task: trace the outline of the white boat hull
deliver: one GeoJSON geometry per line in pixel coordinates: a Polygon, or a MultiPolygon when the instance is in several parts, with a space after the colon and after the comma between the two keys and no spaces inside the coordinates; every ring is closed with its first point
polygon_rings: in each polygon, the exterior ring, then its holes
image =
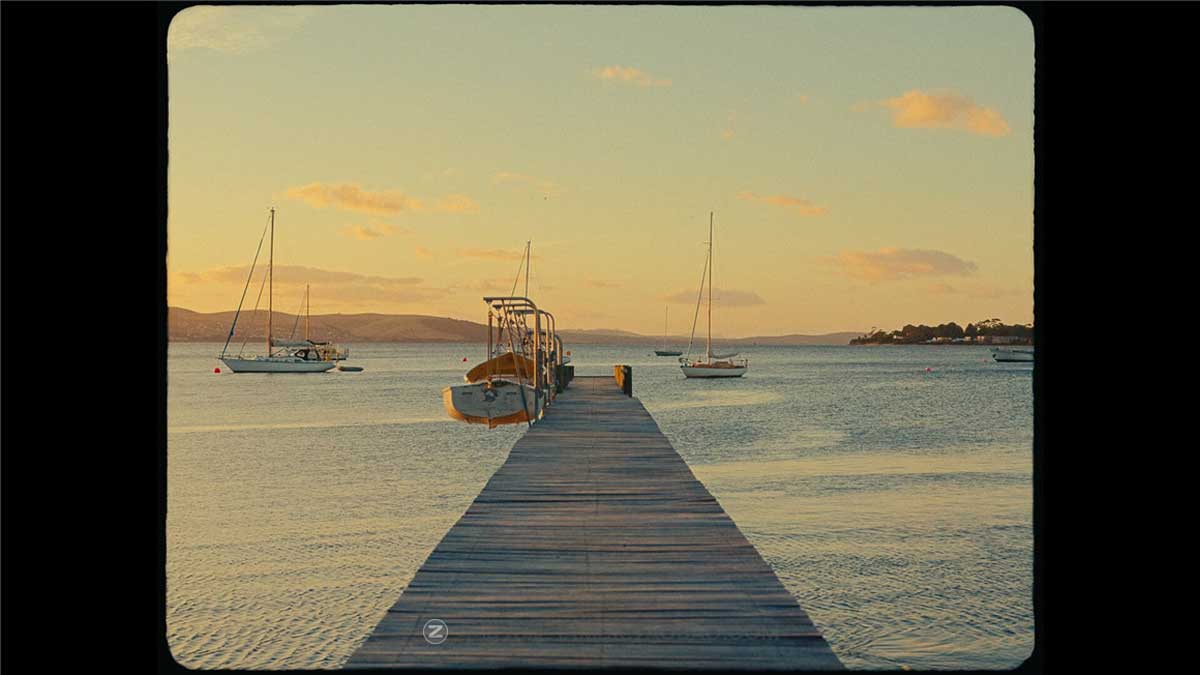
{"type": "Polygon", "coordinates": [[[1031,350],[1005,349],[993,349],[993,357],[996,362],[1034,362],[1034,352],[1031,350]]]}
{"type": "Polygon", "coordinates": [[[500,425],[530,421],[535,419],[535,390],[532,386],[497,380],[489,385],[486,381],[443,388],[443,401],[446,411],[452,418],[471,423],[486,424],[491,428],[500,425]]]}
{"type": "Polygon", "coordinates": [[[234,373],[307,373],[327,371],[335,367],[335,363],[331,361],[304,360],[295,358],[279,357],[266,357],[244,358],[227,357],[219,359],[234,373]]]}
{"type": "Polygon", "coordinates": [[[749,369],[746,367],[728,367],[724,368],[714,367],[704,367],[681,365],[681,369],[686,378],[724,378],[741,377],[749,369]]]}

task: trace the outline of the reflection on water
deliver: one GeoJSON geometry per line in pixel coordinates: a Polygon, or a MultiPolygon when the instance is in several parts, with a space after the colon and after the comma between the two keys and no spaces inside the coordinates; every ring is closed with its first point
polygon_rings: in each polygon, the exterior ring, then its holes
{"type": "MultiPolygon", "coordinates": [[[[996,364],[979,348],[762,347],[750,352],[751,372],[736,380],[685,380],[674,359],[653,357],[648,348],[572,347],[577,374],[610,374],[613,363],[634,365],[634,390],[693,469],[812,617],[844,663],[850,668],[1012,668],[1028,656],[1033,640],[1031,492],[1032,392],[1029,364],[996,364]]],[[[441,408],[440,389],[461,379],[463,357],[478,353],[478,345],[354,345],[352,353],[365,372],[309,375],[213,375],[213,345],[170,345],[168,390],[168,640],[176,659],[192,668],[338,668],[365,637],[506,456],[524,425],[487,430],[449,421],[441,408]]]]}

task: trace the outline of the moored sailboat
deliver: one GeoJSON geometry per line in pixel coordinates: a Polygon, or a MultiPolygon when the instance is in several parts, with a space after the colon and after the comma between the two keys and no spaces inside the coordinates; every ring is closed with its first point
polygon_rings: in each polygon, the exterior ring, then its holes
{"type": "Polygon", "coordinates": [[[992,353],[993,359],[997,362],[1034,362],[1035,358],[1035,353],[1033,348],[1001,348],[992,348],[992,353]]]}
{"type": "Polygon", "coordinates": [[[667,319],[669,308],[665,308],[664,317],[664,335],[662,348],[654,350],[657,356],[681,356],[683,351],[668,349],[667,345],[668,331],[668,324],[667,319]]]}
{"type": "MultiPolygon", "coordinates": [[[[227,354],[229,342],[232,338],[245,296],[245,289],[232,323],[225,345],[218,358],[233,373],[298,373],[325,372],[335,367],[335,354],[345,358],[339,349],[326,343],[298,342],[273,339],[273,252],[275,209],[271,207],[269,224],[270,236],[270,246],[268,276],[268,305],[265,355],[249,357],[241,355],[231,356],[227,354]]],[[[262,243],[260,239],[259,249],[252,264],[246,287],[248,288],[262,243]]]]}
{"type": "MultiPolygon", "coordinates": [[[[692,340],[695,333],[695,325],[693,324],[692,337],[689,341],[689,357],[680,358],[681,369],[686,378],[722,378],[741,377],[748,369],[748,360],[744,358],[740,359],[732,359],[737,353],[718,355],[712,352],[712,264],[713,236],[712,215],[710,211],[710,234],[708,242],[709,247],[705,270],[701,280],[700,293],[703,294],[705,276],[708,280],[708,325],[705,358],[690,358],[692,340]]],[[[698,297],[697,308],[698,313],[700,297],[698,297]]]]}

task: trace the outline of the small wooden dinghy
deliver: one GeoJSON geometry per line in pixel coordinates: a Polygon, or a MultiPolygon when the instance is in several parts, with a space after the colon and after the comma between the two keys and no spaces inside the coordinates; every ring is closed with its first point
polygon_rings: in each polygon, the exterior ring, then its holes
{"type": "Polygon", "coordinates": [[[336,369],[343,372],[359,372],[363,371],[363,367],[357,366],[351,366],[339,364],[336,369]]]}
{"type": "Polygon", "coordinates": [[[471,383],[484,381],[489,377],[518,377],[531,378],[534,371],[534,361],[524,356],[516,356],[511,352],[507,352],[477,365],[469,370],[464,376],[464,381],[471,383]]]}
{"type": "Polygon", "coordinates": [[[532,386],[503,380],[492,380],[443,388],[443,401],[445,409],[452,418],[470,423],[486,424],[491,428],[501,425],[525,422],[535,419],[536,390],[532,386]]]}

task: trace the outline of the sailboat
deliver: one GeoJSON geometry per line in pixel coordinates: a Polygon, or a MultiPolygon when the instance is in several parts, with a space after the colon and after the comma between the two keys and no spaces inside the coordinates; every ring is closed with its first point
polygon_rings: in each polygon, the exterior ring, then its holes
{"type": "Polygon", "coordinates": [[[659,356],[678,356],[682,355],[682,351],[676,350],[671,350],[667,348],[667,334],[668,330],[667,315],[669,308],[665,308],[664,319],[664,336],[662,349],[656,349],[655,354],[659,356]]]}
{"type": "MultiPolygon", "coordinates": [[[[713,239],[712,212],[710,212],[710,234],[708,242],[709,247],[705,271],[701,281],[700,294],[703,294],[705,276],[708,280],[708,326],[705,356],[703,360],[690,358],[691,346],[691,338],[689,342],[689,356],[680,359],[682,373],[688,378],[717,378],[740,377],[748,370],[748,360],[744,358],[740,359],[732,359],[737,353],[717,355],[712,352],[711,330],[712,326],[712,261],[713,239]]],[[[692,339],[694,339],[695,327],[693,323],[692,339]]],[[[698,314],[700,297],[698,296],[697,309],[698,314]]]]}
{"type": "MultiPolygon", "coordinates": [[[[254,372],[259,373],[284,372],[296,373],[325,372],[335,367],[336,363],[330,354],[338,354],[340,350],[335,347],[330,351],[328,343],[296,342],[289,340],[273,340],[273,252],[275,209],[270,209],[270,247],[268,277],[268,313],[265,355],[251,357],[231,356],[226,353],[242,308],[241,301],[235,315],[224,347],[218,359],[234,373],[254,372]]],[[[247,289],[254,270],[253,263],[246,285],[247,289]]],[[[246,298],[244,288],[242,302],[246,298]]],[[[262,243],[260,239],[259,252],[262,243]]],[[[258,255],[256,251],[255,263],[258,255]]]]}

